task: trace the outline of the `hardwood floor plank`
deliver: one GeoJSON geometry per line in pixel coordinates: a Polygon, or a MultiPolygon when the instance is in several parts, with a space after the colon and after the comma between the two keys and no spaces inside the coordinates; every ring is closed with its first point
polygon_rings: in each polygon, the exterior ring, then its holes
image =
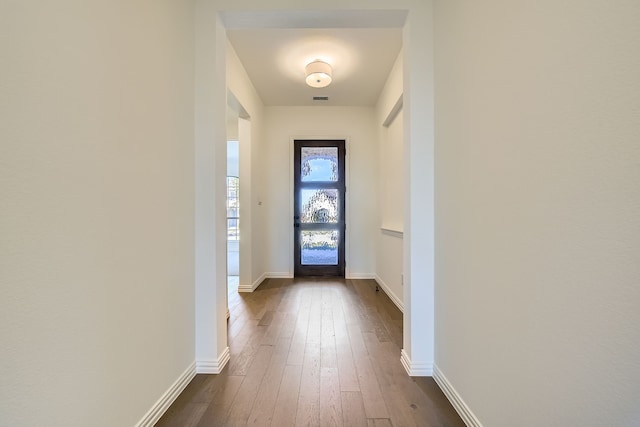
{"type": "Polygon", "coordinates": [[[365,306],[364,315],[368,324],[371,326],[373,332],[375,332],[378,339],[381,342],[389,341],[390,339],[388,331],[381,319],[379,312],[382,311],[380,305],[380,299],[384,297],[384,292],[380,293],[375,291],[376,282],[372,280],[362,280],[353,284],[361,300],[365,302],[365,306]]]}
{"type": "Polygon", "coordinates": [[[215,375],[215,382],[212,383],[212,387],[208,395],[208,399],[212,404],[230,407],[233,402],[238,391],[245,377],[227,375],[224,373],[219,375],[215,375]]]}
{"type": "Polygon", "coordinates": [[[343,425],[346,427],[367,427],[367,421],[361,392],[341,392],[341,399],[343,411],[343,425]]]}
{"type": "Polygon", "coordinates": [[[293,333],[292,342],[290,348],[287,364],[293,364],[302,365],[304,358],[304,351],[307,340],[307,335],[309,324],[309,318],[310,314],[309,310],[310,304],[310,299],[308,307],[306,303],[301,304],[293,333]]]}
{"type": "Polygon", "coordinates": [[[174,419],[168,424],[162,424],[158,423],[154,426],[166,426],[170,425],[184,427],[196,427],[202,418],[209,405],[204,403],[191,403],[186,405],[184,409],[179,416],[174,419]]]}
{"type": "Polygon", "coordinates": [[[232,425],[245,425],[250,414],[260,386],[272,358],[273,350],[273,346],[260,346],[255,358],[248,370],[232,404],[227,418],[226,423],[232,425]]]}
{"type": "Polygon", "coordinates": [[[155,425],[161,427],[180,426],[185,426],[192,427],[197,425],[210,404],[210,400],[206,396],[215,377],[208,375],[196,375],[180,396],[174,402],[161,419],[155,425]]]}
{"type": "Polygon", "coordinates": [[[442,426],[455,426],[462,427],[465,425],[439,389],[435,396],[442,396],[444,401],[436,401],[420,389],[415,378],[408,377],[400,362],[396,346],[389,342],[379,342],[374,334],[363,334],[365,341],[374,364],[380,385],[385,392],[384,397],[390,409],[391,419],[395,424],[441,427],[442,426]]]}
{"type": "Polygon", "coordinates": [[[309,313],[309,322],[307,334],[307,343],[315,343],[320,344],[321,340],[322,320],[322,305],[320,288],[316,286],[313,290],[311,305],[309,313]]]}
{"type": "Polygon", "coordinates": [[[261,342],[261,344],[266,345],[275,345],[279,336],[280,336],[280,332],[283,326],[284,318],[284,313],[278,312],[272,312],[274,313],[272,317],[271,322],[267,329],[261,342]]]}
{"type": "Polygon", "coordinates": [[[432,415],[436,420],[437,425],[445,427],[465,427],[465,424],[460,417],[451,403],[447,399],[433,378],[434,377],[416,377],[411,379],[421,391],[426,398],[432,403],[431,407],[432,415]]]}
{"type": "Polygon", "coordinates": [[[349,341],[351,344],[352,353],[355,360],[368,356],[368,350],[365,344],[362,336],[363,332],[360,328],[358,324],[348,324],[347,327],[347,331],[349,335],[349,341]]]}
{"type": "Polygon", "coordinates": [[[252,335],[259,329],[265,329],[258,327],[258,321],[253,319],[248,319],[244,318],[242,324],[242,328],[237,329],[233,330],[233,334],[228,334],[228,340],[231,347],[231,345],[235,348],[231,349],[237,353],[239,353],[242,349],[242,348],[249,340],[252,335]]]}
{"type": "Polygon", "coordinates": [[[266,311],[266,307],[268,295],[268,292],[262,291],[264,292],[257,293],[243,294],[241,298],[243,302],[242,307],[244,313],[247,317],[255,320],[259,320],[263,316],[266,311]]]}
{"type": "Polygon", "coordinates": [[[365,308],[356,290],[353,285],[353,280],[346,280],[346,286],[344,289],[342,304],[343,310],[347,319],[347,323],[350,324],[356,323],[360,326],[361,330],[368,330],[366,324],[366,319],[363,313],[365,308]]]}
{"type": "Polygon", "coordinates": [[[319,426],[320,418],[320,347],[319,343],[307,342],[305,352],[298,399],[296,419],[295,426],[319,426]]]}
{"type": "Polygon", "coordinates": [[[357,325],[351,324],[348,329],[358,376],[358,379],[363,398],[367,418],[389,418],[386,404],[379,386],[376,375],[363,339],[363,334],[357,325]]]}
{"type": "Polygon", "coordinates": [[[339,374],[341,391],[361,391],[358,380],[348,333],[346,320],[341,305],[332,310],[334,324],[334,328],[336,347],[336,353],[338,369],[339,374]]]}
{"type": "Polygon", "coordinates": [[[229,375],[245,375],[261,347],[261,342],[267,329],[267,326],[258,326],[255,331],[247,336],[245,345],[240,350],[236,350],[236,346],[230,347],[230,360],[228,364],[229,375]]]}
{"type": "Polygon", "coordinates": [[[289,349],[290,339],[286,338],[280,338],[276,345],[268,368],[258,390],[247,424],[253,426],[270,426],[281,382],[289,349]]]}
{"type": "Polygon", "coordinates": [[[322,308],[321,317],[321,367],[326,368],[337,368],[337,355],[334,326],[333,317],[333,312],[330,307],[322,308]]]}
{"type": "Polygon", "coordinates": [[[368,419],[367,422],[368,423],[368,427],[391,427],[393,426],[390,420],[388,419],[368,419]]]}
{"type": "Polygon", "coordinates": [[[277,311],[277,309],[280,304],[285,292],[283,291],[282,282],[272,281],[274,285],[269,291],[269,295],[265,306],[266,310],[273,311],[277,311]]]}
{"type": "Polygon", "coordinates": [[[230,308],[230,317],[228,321],[228,339],[231,340],[242,332],[245,325],[248,319],[240,312],[233,308],[230,308]]]}
{"type": "Polygon", "coordinates": [[[302,364],[299,365],[287,365],[285,366],[276,401],[272,418],[271,426],[291,426],[295,424],[302,368],[302,364]]]}
{"type": "MultiPolygon", "coordinates": [[[[394,425],[411,426],[417,425],[412,414],[417,408],[416,404],[408,396],[406,390],[407,384],[399,384],[397,376],[409,378],[405,373],[400,372],[395,369],[395,362],[386,357],[375,334],[373,333],[363,333],[364,339],[369,350],[370,358],[378,382],[382,390],[384,390],[383,398],[387,404],[389,416],[388,416],[394,425]]],[[[425,402],[418,402],[419,405],[425,402]]],[[[398,356],[398,364],[400,364],[398,356]]]]}
{"type": "Polygon", "coordinates": [[[432,378],[412,378],[407,375],[399,360],[402,341],[402,314],[384,293],[375,291],[375,282],[368,280],[352,280],[319,278],[268,279],[253,293],[229,294],[231,317],[227,325],[231,360],[220,375],[197,375],[156,424],[161,427],[262,426],[380,426],[461,427],[465,425],[432,378]]]}
{"type": "Polygon", "coordinates": [[[272,320],[275,313],[274,311],[265,311],[264,315],[261,318],[258,324],[260,326],[268,326],[270,325],[272,320]]]}
{"type": "Polygon", "coordinates": [[[322,427],[333,426],[343,426],[343,421],[341,395],[338,372],[336,368],[328,368],[322,367],[320,381],[320,424],[322,427]]]}
{"type": "MultiPolygon", "coordinates": [[[[211,402],[202,416],[197,426],[202,427],[216,425],[223,425],[225,423],[231,406],[239,389],[244,377],[238,376],[215,375],[216,383],[218,386],[213,388],[211,395],[211,402]]],[[[181,424],[175,424],[174,427],[181,427],[181,424]]]]}
{"type": "Polygon", "coordinates": [[[296,323],[297,317],[297,313],[292,312],[282,311],[283,315],[284,315],[282,325],[280,331],[280,337],[292,338],[295,330],[296,323]]]}

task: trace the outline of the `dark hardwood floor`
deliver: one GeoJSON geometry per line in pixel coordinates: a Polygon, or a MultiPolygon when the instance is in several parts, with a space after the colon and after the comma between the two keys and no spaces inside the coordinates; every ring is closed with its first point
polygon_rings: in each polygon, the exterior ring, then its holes
{"type": "Polygon", "coordinates": [[[431,377],[410,378],[399,361],[402,339],[402,314],[382,291],[375,292],[375,282],[371,280],[312,279],[268,279],[253,293],[230,292],[229,301],[231,315],[228,326],[231,360],[220,375],[197,375],[155,426],[323,426],[464,426],[463,422],[431,377]]]}

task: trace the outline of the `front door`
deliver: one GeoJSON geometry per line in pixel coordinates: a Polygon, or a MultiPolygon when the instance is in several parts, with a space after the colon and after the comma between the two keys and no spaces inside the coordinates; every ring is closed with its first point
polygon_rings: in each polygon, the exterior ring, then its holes
{"type": "Polygon", "coordinates": [[[345,263],[345,140],[294,140],[294,159],[294,272],[295,276],[333,276],[344,277],[345,263]]]}

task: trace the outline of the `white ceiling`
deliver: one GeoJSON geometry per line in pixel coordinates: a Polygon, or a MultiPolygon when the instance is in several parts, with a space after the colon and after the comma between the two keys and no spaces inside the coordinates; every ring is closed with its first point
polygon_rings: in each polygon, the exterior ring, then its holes
{"type": "Polygon", "coordinates": [[[402,46],[402,30],[398,27],[376,28],[364,27],[360,24],[354,28],[235,28],[227,29],[228,37],[264,104],[271,106],[301,106],[320,105],[343,106],[374,106],[402,46]],[[308,87],[305,83],[304,65],[316,59],[324,60],[333,66],[333,82],[328,87],[320,89],[308,87]],[[328,96],[330,101],[312,101],[313,96],[328,96]]]}

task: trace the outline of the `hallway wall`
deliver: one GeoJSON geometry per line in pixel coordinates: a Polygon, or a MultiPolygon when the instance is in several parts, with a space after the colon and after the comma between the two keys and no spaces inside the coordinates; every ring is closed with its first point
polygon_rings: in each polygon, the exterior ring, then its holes
{"type": "Polygon", "coordinates": [[[0,288],[0,426],[133,426],[194,362],[194,81],[193,14],[191,2],[65,1],[52,2],[0,2],[0,51],[2,55],[0,86],[0,288]]]}
{"type": "Polygon", "coordinates": [[[377,232],[376,257],[376,279],[382,286],[399,308],[403,308],[403,231],[404,197],[405,187],[403,177],[404,173],[403,158],[403,136],[402,131],[403,121],[402,110],[388,127],[382,127],[382,138],[380,142],[379,157],[380,178],[379,197],[380,220],[377,232]]]}
{"type": "Polygon", "coordinates": [[[436,14],[436,365],[484,426],[640,426],[640,247],[640,79],[640,4],[636,1],[491,1],[437,1],[436,14]]]}
{"type": "Polygon", "coordinates": [[[403,52],[400,52],[389,75],[376,104],[376,116],[379,139],[378,155],[379,195],[378,207],[380,215],[376,246],[376,281],[400,309],[404,310],[404,291],[403,287],[404,267],[403,251],[405,200],[406,185],[404,181],[405,168],[404,161],[404,118],[402,113],[403,91],[403,52]]]}
{"type": "Polygon", "coordinates": [[[292,172],[292,137],[310,137],[347,138],[347,232],[348,236],[346,252],[347,276],[372,278],[375,270],[375,234],[379,226],[377,199],[377,139],[374,108],[364,107],[327,107],[265,107],[266,147],[263,168],[268,185],[263,202],[266,214],[267,234],[268,273],[278,275],[293,275],[293,252],[292,215],[293,197],[291,184],[292,172]]]}
{"type": "Polygon", "coordinates": [[[264,193],[264,174],[262,161],[264,146],[264,106],[235,51],[230,43],[226,41],[227,49],[226,62],[227,72],[227,86],[237,101],[251,118],[239,120],[239,141],[240,199],[241,220],[240,225],[240,278],[239,289],[244,290],[250,290],[259,283],[267,268],[264,252],[265,242],[265,214],[260,203],[264,193]]]}

